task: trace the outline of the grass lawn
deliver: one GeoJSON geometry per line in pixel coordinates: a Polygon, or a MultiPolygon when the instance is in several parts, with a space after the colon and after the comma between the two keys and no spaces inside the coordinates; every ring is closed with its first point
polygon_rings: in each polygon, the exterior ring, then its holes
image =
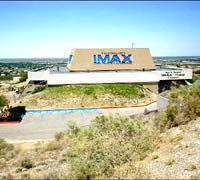
{"type": "Polygon", "coordinates": [[[109,94],[117,96],[120,96],[128,98],[139,97],[144,97],[145,95],[145,93],[143,87],[139,85],[133,84],[97,84],[93,85],[92,84],[88,85],[71,85],[59,86],[49,87],[46,89],[45,90],[45,94],[48,95],[54,96],[55,95],[67,95],[71,94],[78,95],[88,95],[88,96],[92,95],[105,94],[109,94]]]}

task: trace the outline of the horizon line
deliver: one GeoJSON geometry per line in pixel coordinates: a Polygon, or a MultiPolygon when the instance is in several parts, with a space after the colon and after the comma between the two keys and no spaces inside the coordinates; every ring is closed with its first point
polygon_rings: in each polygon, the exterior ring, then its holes
{"type": "MultiPolygon", "coordinates": [[[[69,57],[0,57],[0,59],[49,59],[47,58],[55,59],[64,58],[62,59],[66,59],[69,57]]],[[[200,55],[172,55],[174,56],[170,55],[164,55],[162,56],[159,55],[155,56],[151,56],[154,57],[200,57],[200,55]]]]}

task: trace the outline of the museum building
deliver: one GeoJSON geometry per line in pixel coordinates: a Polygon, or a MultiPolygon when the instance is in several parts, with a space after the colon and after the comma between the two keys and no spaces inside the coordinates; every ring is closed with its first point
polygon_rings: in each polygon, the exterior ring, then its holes
{"type": "Polygon", "coordinates": [[[95,49],[88,49],[82,48],[80,49],[74,49],[72,50],[68,60],[68,64],[65,72],[60,72],[58,67],[56,72],[50,69],[35,72],[30,70],[28,73],[28,78],[27,82],[31,83],[39,81],[46,81],[47,85],[53,85],[76,84],[87,84],[110,83],[135,83],[140,84],[152,91],[158,94],[159,82],[161,81],[184,80],[188,79],[192,79],[192,69],[174,68],[157,68],[154,62],[150,52],[148,48],[117,48],[95,49]]]}

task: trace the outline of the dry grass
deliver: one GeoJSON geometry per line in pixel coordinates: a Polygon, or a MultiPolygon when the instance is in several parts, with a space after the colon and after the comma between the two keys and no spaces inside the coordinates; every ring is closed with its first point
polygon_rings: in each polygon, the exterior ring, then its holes
{"type": "Polygon", "coordinates": [[[133,88],[133,91],[131,95],[131,89],[126,85],[121,86],[120,85],[121,90],[119,94],[117,91],[111,91],[110,88],[107,92],[105,89],[101,90],[101,88],[94,89],[90,90],[85,90],[82,86],[83,92],[79,91],[76,88],[74,91],[70,91],[66,87],[66,91],[65,92],[65,88],[57,87],[52,87],[55,89],[51,89],[47,88],[44,91],[29,95],[25,97],[21,97],[21,99],[16,103],[12,105],[23,105],[27,107],[28,108],[41,108],[39,109],[46,108],[65,108],[70,107],[68,108],[77,107],[94,107],[113,106],[117,106],[138,105],[142,105],[150,103],[156,100],[156,96],[153,94],[144,90],[144,89],[140,87],[137,93],[137,90],[133,88]],[[126,88],[124,89],[123,90],[123,86],[126,88]]]}
{"type": "Polygon", "coordinates": [[[0,175],[0,179],[24,179],[28,178],[33,179],[59,179],[56,177],[56,173],[59,175],[60,168],[65,168],[67,171],[67,162],[65,156],[65,149],[68,145],[68,141],[65,137],[59,140],[59,144],[56,140],[36,142],[21,143],[13,144],[14,148],[10,150],[7,154],[0,158],[0,164],[1,170],[0,175]],[[9,155],[12,154],[12,156],[9,155]]]}

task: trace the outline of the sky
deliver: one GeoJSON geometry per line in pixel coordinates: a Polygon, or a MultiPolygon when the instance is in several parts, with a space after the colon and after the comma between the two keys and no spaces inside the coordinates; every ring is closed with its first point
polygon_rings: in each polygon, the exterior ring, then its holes
{"type": "Polygon", "coordinates": [[[63,57],[68,57],[72,48],[131,48],[133,42],[135,48],[149,48],[152,56],[200,56],[200,2],[196,1],[146,1],[112,1],[108,2],[104,1],[56,1],[17,1],[0,1],[0,58],[8,58],[63,57]]]}

